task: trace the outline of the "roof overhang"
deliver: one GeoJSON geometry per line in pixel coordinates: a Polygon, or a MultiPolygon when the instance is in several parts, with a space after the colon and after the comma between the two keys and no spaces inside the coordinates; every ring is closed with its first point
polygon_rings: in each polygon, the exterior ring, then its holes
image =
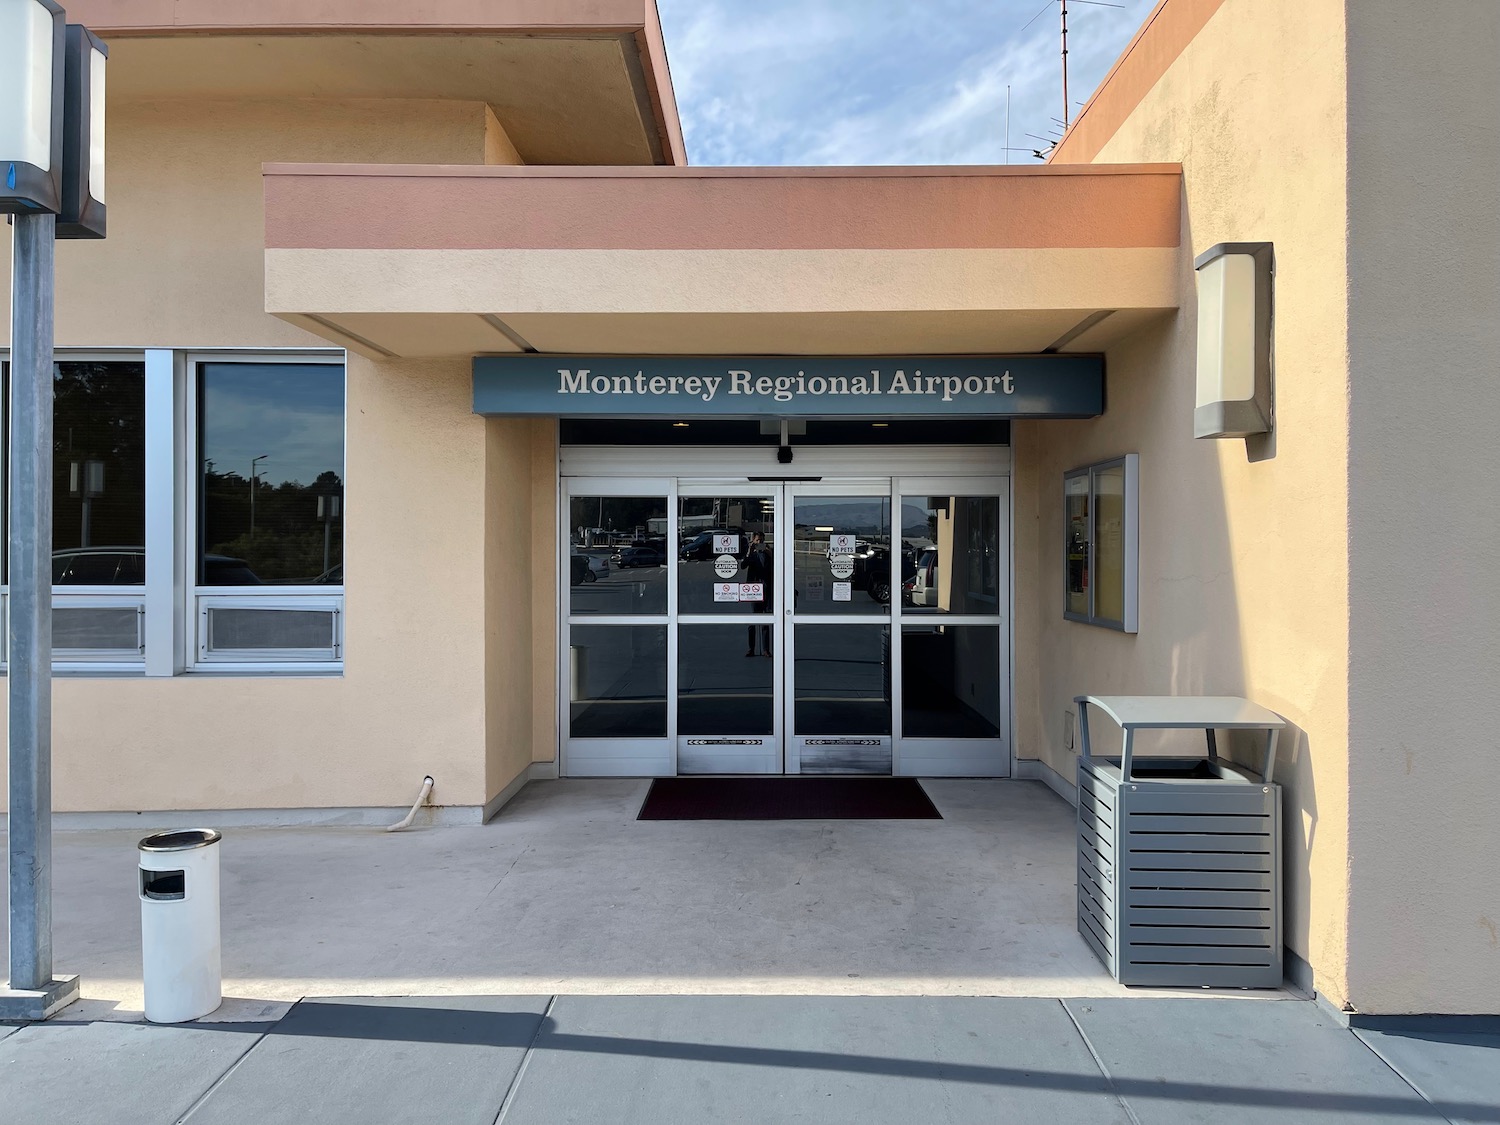
{"type": "Polygon", "coordinates": [[[553,168],[268,165],[265,169],[266,310],[368,355],[413,357],[529,351],[565,354],[950,354],[1094,351],[1180,303],[1181,170],[1176,166],[817,169],[553,168]]]}
{"type": "Polygon", "coordinates": [[[362,0],[69,0],[69,19],[84,23],[111,44],[110,93],[111,99],[317,98],[450,99],[490,105],[524,161],[539,164],[686,164],[686,157],[654,0],[362,0]]]}

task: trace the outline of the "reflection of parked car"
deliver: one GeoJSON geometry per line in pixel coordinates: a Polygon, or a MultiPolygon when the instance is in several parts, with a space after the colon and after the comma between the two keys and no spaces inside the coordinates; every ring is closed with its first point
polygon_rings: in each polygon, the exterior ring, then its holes
{"type": "Polygon", "coordinates": [[[630,546],[623,548],[613,556],[614,563],[622,569],[665,566],[667,560],[665,552],[658,547],[646,546],[630,546]]]}
{"type": "Polygon", "coordinates": [[[684,541],[679,548],[679,559],[684,560],[707,560],[717,557],[714,541],[715,536],[733,534],[738,538],[734,555],[742,558],[747,550],[748,536],[736,530],[722,528],[705,530],[684,541]]]}
{"type": "Polygon", "coordinates": [[[938,551],[934,548],[929,548],[921,552],[917,560],[915,573],[903,583],[903,601],[916,607],[936,607],[938,603],[938,551]]]}
{"type": "Polygon", "coordinates": [[[606,555],[593,551],[573,550],[570,562],[572,584],[583,584],[596,582],[599,578],[606,577],[611,573],[609,559],[606,555]]]}
{"type": "MultiPolygon", "coordinates": [[[[144,549],[139,547],[83,547],[53,552],[52,579],[54,585],[143,585],[145,581],[144,549]]],[[[219,586],[263,585],[262,581],[243,559],[207,554],[202,560],[201,584],[219,586]]],[[[313,581],[342,583],[342,566],[332,569],[313,581]]]]}
{"type": "Polygon", "coordinates": [[[130,547],[86,547],[53,552],[52,561],[52,581],[54,585],[141,585],[145,582],[143,549],[130,547]]]}
{"type": "Polygon", "coordinates": [[[202,585],[230,586],[263,585],[262,581],[250,568],[246,560],[224,556],[208,555],[203,557],[203,568],[202,585]]]}

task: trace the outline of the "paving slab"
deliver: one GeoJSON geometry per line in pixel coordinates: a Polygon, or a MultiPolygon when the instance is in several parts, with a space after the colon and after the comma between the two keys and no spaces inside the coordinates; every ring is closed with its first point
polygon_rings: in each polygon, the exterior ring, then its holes
{"type": "Polygon", "coordinates": [[[1361,1030],[1355,1033],[1405,1080],[1419,1090],[1436,1109],[1457,1124],[1500,1122],[1500,1034],[1431,1033],[1427,1032],[1385,1032],[1361,1030]]]}
{"type": "Polygon", "coordinates": [[[621,1125],[810,1123],[814,1125],[891,1122],[1088,1125],[1129,1122],[1058,1001],[1032,998],[715,996],[563,997],[556,1000],[501,1121],[506,1125],[609,1121],[621,1125]]]}
{"type": "Polygon", "coordinates": [[[78,1023],[50,1022],[25,1026],[0,1040],[0,1120],[10,1125],[171,1125],[257,1042],[270,1025],[239,1024],[165,1026],[111,1022],[78,1023]]]}
{"type": "Polygon", "coordinates": [[[1185,1000],[1103,998],[1063,1001],[1141,1125],[1401,1125],[1443,1118],[1359,1039],[1310,1001],[1267,1004],[1235,999],[1185,1000]]]}
{"type": "Polygon", "coordinates": [[[541,1024],[547,996],[447,997],[435,998],[321,998],[297,1003],[188,1116],[189,1125],[308,1125],[377,1125],[388,1122],[442,1122],[446,1125],[491,1125],[541,1024]]]}

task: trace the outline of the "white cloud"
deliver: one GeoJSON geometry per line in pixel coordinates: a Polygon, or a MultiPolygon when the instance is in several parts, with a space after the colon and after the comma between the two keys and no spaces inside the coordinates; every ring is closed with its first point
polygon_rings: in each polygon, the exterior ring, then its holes
{"type": "MultiPolygon", "coordinates": [[[[659,0],[671,68],[691,161],[696,164],[928,164],[1004,162],[1006,85],[1011,86],[1011,132],[1012,162],[1035,163],[1028,150],[1057,132],[1052,119],[1062,113],[1057,5],[1021,30],[1043,7],[1037,0],[659,0]]],[[[1123,8],[1069,0],[1070,99],[1084,102],[1151,8],[1151,0],[1116,0],[1123,8]]]]}

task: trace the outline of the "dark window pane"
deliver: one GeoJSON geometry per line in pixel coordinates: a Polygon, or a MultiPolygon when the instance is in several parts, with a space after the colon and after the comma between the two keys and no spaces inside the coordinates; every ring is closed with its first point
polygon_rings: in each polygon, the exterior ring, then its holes
{"type": "Polygon", "coordinates": [[[144,583],[144,407],[144,363],[134,362],[61,362],[54,365],[53,568],[55,583],[78,585],[138,585],[144,583]]]}
{"type": "Polygon", "coordinates": [[[733,495],[714,497],[682,497],[679,501],[678,532],[678,609],[683,614],[769,614],[774,593],[774,501],[768,497],[733,495]],[[760,584],[762,597],[758,599],[725,600],[726,585],[760,584]],[[732,558],[738,569],[732,569],[726,560],[732,558]]]}
{"type": "Polygon", "coordinates": [[[570,576],[570,612],[574,614],[663,614],[667,613],[668,551],[667,539],[668,517],[666,497],[617,497],[573,496],[569,505],[569,525],[564,531],[572,560],[570,576]]]}
{"type": "Polygon", "coordinates": [[[345,368],[338,364],[205,363],[199,366],[199,454],[201,461],[199,582],[204,585],[342,584],[345,368]]]}
{"type": "Polygon", "coordinates": [[[918,738],[996,738],[1000,733],[999,629],[991,626],[928,625],[903,627],[903,736],[918,738]]]}
{"type": "Polygon", "coordinates": [[[795,625],[795,733],[799,735],[887,735],[891,733],[890,677],[890,637],[887,625],[795,625]]]}
{"type": "Polygon", "coordinates": [[[1000,605],[999,504],[998,497],[972,496],[903,497],[902,502],[902,604],[912,613],[998,614],[1000,605]]]}
{"type": "Polygon", "coordinates": [[[888,496],[798,496],[793,503],[793,592],[795,613],[822,615],[875,614],[887,611],[891,594],[890,525],[890,500],[888,496]]]}
{"type": "Polygon", "coordinates": [[[1087,473],[1065,477],[1066,563],[1065,612],[1085,616],[1090,613],[1089,594],[1089,549],[1090,537],[1089,514],[1089,481],[1087,473]]]}
{"type": "Polygon", "coordinates": [[[769,639],[769,625],[732,625],[681,625],[678,631],[678,732],[682,735],[721,736],[768,736],[774,733],[774,659],[769,659],[771,646],[759,643],[769,639]],[[753,647],[757,655],[748,655],[753,647]]]}
{"type": "Polygon", "coordinates": [[[576,738],[665,738],[667,731],[666,660],[667,626],[590,626],[573,626],[570,631],[570,736],[576,738]]]}

